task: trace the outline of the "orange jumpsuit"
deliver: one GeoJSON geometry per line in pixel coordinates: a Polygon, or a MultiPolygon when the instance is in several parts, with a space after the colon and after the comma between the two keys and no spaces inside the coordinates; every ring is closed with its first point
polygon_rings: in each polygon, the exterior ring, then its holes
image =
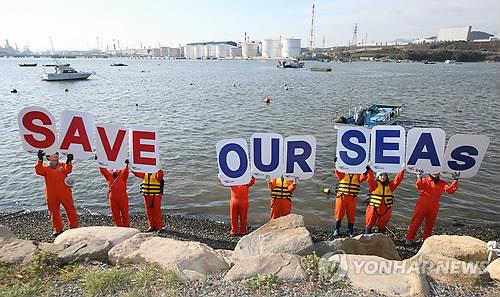
{"type": "MultiPolygon", "coordinates": [[[[161,207],[162,193],[157,193],[159,194],[143,195],[145,203],[145,207],[148,219],[149,227],[159,230],[163,228],[164,225],[162,217],[161,207]]],[[[151,177],[151,176],[155,175],[156,180],[163,180],[164,176],[163,170],[159,170],[158,172],[153,174],[147,173],[136,172],[132,171],[135,176],[143,180],[147,177],[151,177]]]]}
{"type": "MultiPolygon", "coordinates": [[[[357,194],[348,194],[342,193],[341,188],[337,192],[336,197],[334,214],[336,222],[342,221],[344,215],[347,215],[348,223],[354,224],[355,220],[355,216],[357,200],[357,194]]],[[[366,181],[368,176],[364,174],[351,174],[349,175],[352,179],[357,178],[359,182],[366,181]]],[[[339,172],[338,170],[334,170],[339,181],[341,181],[346,175],[346,173],[339,172]]]]}
{"type": "Polygon", "coordinates": [[[125,169],[116,171],[117,177],[115,178],[113,174],[108,170],[106,168],[100,167],[100,171],[106,180],[108,184],[108,197],[111,209],[113,219],[115,226],[120,227],[130,227],[130,223],[128,207],[128,203],[127,182],[129,173],[129,169],[128,164],[125,169]]]}
{"type": "Polygon", "coordinates": [[[55,169],[53,169],[48,165],[44,165],[42,161],[37,161],[35,168],[36,175],[44,176],[45,180],[45,194],[48,208],[51,218],[52,226],[55,233],[59,233],[63,231],[63,224],[60,211],[61,203],[65,210],[68,222],[69,228],[78,228],[78,216],[73,201],[71,188],[64,183],[65,178],[72,172],[72,164],[58,163],[55,169]]]}
{"type": "Polygon", "coordinates": [[[270,213],[271,220],[276,219],[282,216],[285,216],[291,213],[292,204],[291,197],[292,199],[292,194],[296,187],[294,183],[283,178],[274,179],[268,183],[268,186],[271,190],[271,215],[270,213]]]}
{"type": "Polygon", "coordinates": [[[440,205],[439,201],[442,194],[443,193],[453,194],[458,188],[458,181],[454,181],[449,185],[441,179],[436,183],[428,175],[428,177],[416,180],[416,186],[420,193],[406,236],[407,240],[413,241],[423,220],[425,220],[422,237],[424,240],[432,235],[432,230],[438,214],[440,205]]]}
{"type": "Polygon", "coordinates": [[[239,234],[243,235],[247,235],[247,223],[248,203],[248,199],[249,187],[255,184],[255,179],[256,178],[252,177],[250,182],[244,185],[232,186],[230,187],[231,191],[230,208],[231,223],[231,227],[230,234],[235,235],[239,234]],[[240,232],[238,232],[238,219],[240,222],[240,232]]]}
{"type": "MultiPolygon", "coordinates": [[[[377,224],[380,231],[384,231],[388,224],[392,214],[392,198],[390,199],[390,203],[391,204],[387,205],[386,200],[382,197],[379,207],[373,205],[368,205],[366,211],[365,223],[366,227],[370,228],[377,224]]],[[[390,190],[392,194],[402,181],[404,177],[404,169],[397,174],[393,180],[389,182],[387,186],[390,190]]],[[[381,182],[375,180],[374,174],[372,170],[368,170],[368,180],[370,193],[374,193],[377,189],[381,183],[381,182]]],[[[370,204],[371,204],[373,198],[370,198],[370,204]]]]}

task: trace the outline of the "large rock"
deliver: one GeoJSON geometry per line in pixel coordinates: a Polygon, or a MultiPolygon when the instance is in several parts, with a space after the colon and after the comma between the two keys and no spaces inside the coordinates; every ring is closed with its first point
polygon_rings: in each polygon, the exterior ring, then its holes
{"type": "Polygon", "coordinates": [[[375,233],[377,234],[361,235],[351,238],[339,238],[332,241],[324,241],[315,244],[315,251],[318,256],[322,256],[327,253],[337,253],[342,252],[347,254],[364,255],[372,255],[381,257],[390,260],[401,260],[400,256],[394,243],[389,237],[383,234],[375,233]]]}
{"type": "Polygon", "coordinates": [[[95,226],[90,227],[84,227],[72,229],[67,230],[57,237],[54,241],[55,244],[68,244],[72,245],[83,241],[84,242],[99,240],[104,241],[110,241],[113,247],[114,246],[130,238],[139,232],[139,230],[134,228],[117,227],[95,226]]]}
{"type": "Polygon", "coordinates": [[[251,233],[243,237],[239,240],[231,258],[236,262],[251,256],[264,256],[272,254],[283,253],[302,255],[311,254],[314,250],[314,246],[308,230],[304,226],[304,221],[301,215],[292,214],[273,220],[267,223],[251,233]]]}
{"type": "Polygon", "coordinates": [[[30,261],[33,256],[38,250],[37,244],[35,241],[18,239],[16,238],[0,238],[0,263],[18,263],[23,262],[25,263],[30,261]]]}
{"type": "Polygon", "coordinates": [[[327,260],[336,263],[337,268],[331,277],[337,279],[347,279],[353,287],[368,291],[374,291],[389,296],[427,296],[429,293],[429,285],[424,274],[421,273],[417,270],[411,270],[405,261],[388,260],[377,256],[337,254],[327,260]]]}
{"type": "Polygon", "coordinates": [[[431,277],[440,281],[448,283],[468,285],[477,285],[489,280],[488,274],[484,269],[483,265],[487,260],[488,254],[485,242],[470,236],[444,235],[435,235],[426,239],[423,244],[418,253],[407,261],[418,263],[425,266],[427,274],[431,277]]]}
{"type": "Polygon", "coordinates": [[[220,254],[210,247],[204,244],[198,242],[182,241],[166,238],[146,236],[142,234],[137,235],[112,248],[108,253],[110,262],[114,264],[139,263],[156,263],[168,270],[174,271],[181,280],[197,280],[207,275],[221,272],[229,269],[229,265],[220,254]]]}
{"type": "Polygon", "coordinates": [[[17,238],[17,236],[7,227],[3,225],[0,225],[0,238],[17,238]]]}
{"type": "Polygon", "coordinates": [[[251,256],[236,263],[229,271],[224,278],[225,280],[236,281],[254,277],[260,274],[273,274],[277,280],[284,281],[299,281],[307,279],[307,275],[301,263],[301,257],[296,255],[288,254],[273,254],[275,255],[261,256],[251,256]]]}
{"type": "Polygon", "coordinates": [[[500,281],[500,257],[492,262],[487,266],[487,270],[489,274],[491,279],[493,279],[497,281],[500,281]]]}
{"type": "Polygon", "coordinates": [[[71,245],[57,254],[62,263],[78,262],[90,260],[95,260],[103,262],[107,262],[108,258],[108,253],[112,246],[110,241],[95,240],[91,241],[81,241],[77,243],[71,245]]]}
{"type": "Polygon", "coordinates": [[[219,249],[215,249],[216,252],[224,258],[227,263],[231,266],[235,264],[233,260],[232,259],[233,250],[219,249]]]}

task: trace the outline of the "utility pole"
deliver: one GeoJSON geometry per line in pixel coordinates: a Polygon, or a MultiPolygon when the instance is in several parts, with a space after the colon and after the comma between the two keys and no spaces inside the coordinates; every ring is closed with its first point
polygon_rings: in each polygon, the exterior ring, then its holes
{"type": "Polygon", "coordinates": [[[309,45],[309,49],[312,53],[312,51],[314,47],[314,22],[315,6],[316,5],[312,4],[312,8],[311,25],[310,36],[309,45]]]}
{"type": "Polygon", "coordinates": [[[357,38],[358,28],[358,24],[356,23],[355,22],[353,34],[352,44],[353,46],[357,46],[357,38]]]}

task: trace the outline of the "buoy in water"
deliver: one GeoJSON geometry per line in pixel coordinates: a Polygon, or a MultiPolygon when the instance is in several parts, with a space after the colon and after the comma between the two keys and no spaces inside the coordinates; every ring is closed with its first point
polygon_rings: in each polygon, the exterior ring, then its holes
{"type": "Polygon", "coordinates": [[[69,90],[67,88],[63,91],[68,92],[69,90]]]}
{"type": "Polygon", "coordinates": [[[271,100],[267,95],[264,99],[264,103],[266,104],[270,104],[271,102],[271,100]]]}
{"type": "Polygon", "coordinates": [[[14,88],[14,89],[9,92],[11,93],[17,93],[17,89],[14,88]]]}
{"type": "Polygon", "coordinates": [[[190,83],[190,85],[193,85],[193,83],[190,83]]]}
{"type": "Polygon", "coordinates": [[[138,104],[136,102],[135,106],[138,107],[138,104]]]}
{"type": "Polygon", "coordinates": [[[286,87],[285,90],[288,90],[288,87],[286,87]]]}
{"type": "Polygon", "coordinates": [[[324,189],[323,187],[323,193],[328,194],[332,193],[331,192],[331,190],[330,189],[325,187],[324,189]]]}

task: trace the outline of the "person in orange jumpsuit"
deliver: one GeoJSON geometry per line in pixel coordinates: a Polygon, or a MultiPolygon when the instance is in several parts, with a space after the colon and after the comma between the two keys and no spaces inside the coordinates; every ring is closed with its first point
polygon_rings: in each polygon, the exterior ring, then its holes
{"type": "Polygon", "coordinates": [[[432,235],[432,230],[438,214],[440,206],[440,198],[443,193],[453,194],[458,188],[459,173],[452,174],[453,182],[449,184],[440,179],[440,173],[432,174],[425,178],[422,177],[424,171],[420,170],[417,170],[417,176],[416,187],[420,193],[413,214],[406,236],[406,244],[410,245],[414,242],[416,234],[423,220],[425,219],[425,223],[423,229],[422,239],[425,240],[432,235]]]}
{"type": "MultiPolygon", "coordinates": [[[[340,229],[342,220],[345,215],[347,215],[348,223],[348,235],[353,237],[354,233],[355,213],[356,211],[357,197],[360,190],[360,183],[367,180],[367,174],[352,174],[339,172],[338,170],[334,169],[334,170],[339,182],[336,192],[336,197],[334,214],[336,222],[333,234],[335,236],[340,235],[340,229]]],[[[333,161],[336,162],[337,158],[333,161]]]]}
{"type": "Polygon", "coordinates": [[[161,169],[155,173],[145,173],[132,171],[135,176],[143,180],[141,184],[140,190],[143,195],[145,204],[146,211],[148,219],[149,227],[146,232],[153,232],[158,231],[160,234],[165,232],[161,208],[161,202],[163,193],[164,177],[164,173],[161,169]]]}
{"type": "Polygon", "coordinates": [[[100,171],[106,180],[108,184],[108,190],[107,194],[111,209],[113,219],[115,226],[120,227],[130,227],[130,223],[128,207],[128,203],[127,182],[129,173],[128,160],[125,160],[126,166],[123,170],[113,170],[111,173],[107,168],[100,167],[100,171]]]}
{"type": "Polygon", "coordinates": [[[291,213],[292,203],[292,194],[296,188],[296,180],[291,181],[286,179],[282,176],[281,178],[273,179],[268,181],[268,188],[271,189],[271,212],[270,214],[271,220],[276,219],[280,217],[285,216],[291,213]]]}
{"type": "Polygon", "coordinates": [[[394,179],[390,181],[387,173],[383,173],[377,174],[377,179],[375,179],[373,171],[369,168],[368,173],[368,180],[370,196],[366,211],[365,234],[372,234],[372,227],[377,224],[379,233],[384,233],[391,217],[392,213],[392,207],[394,198],[393,193],[402,181],[404,177],[404,169],[397,173],[394,179]]]}
{"type": "Polygon", "coordinates": [[[244,185],[232,186],[230,188],[231,192],[230,203],[230,209],[231,225],[230,236],[236,236],[240,235],[243,236],[247,234],[247,223],[248,203],[248,199],[249,187],[255,184],[255,179],[252,175],[250,182],[244,185]],[[238,219],[240,224],[239,233],[238,230],[238,219]]]}
{"type": "Polygon", "coordinates": [[[57,152],[47,156],[49,162],[48,165],[43,163],[43,158],[45,154],[42,150],[38,150],[38,160],[35,166],[35,170],[36,174],[44,177],[45,181],[45,195],[47,204],[51,219],[53,230],[53,236],[56,237],[63,232],[63,224],[60,211],[61,203],[65,210],[68,222],[69,228],[78,228],[78,215],[73,200],[71,187],[66,183],[68,176],[72,171],[72,165],[73,155],[68,153],[66,163],[59,163],[59,155],[57,152]]]}

